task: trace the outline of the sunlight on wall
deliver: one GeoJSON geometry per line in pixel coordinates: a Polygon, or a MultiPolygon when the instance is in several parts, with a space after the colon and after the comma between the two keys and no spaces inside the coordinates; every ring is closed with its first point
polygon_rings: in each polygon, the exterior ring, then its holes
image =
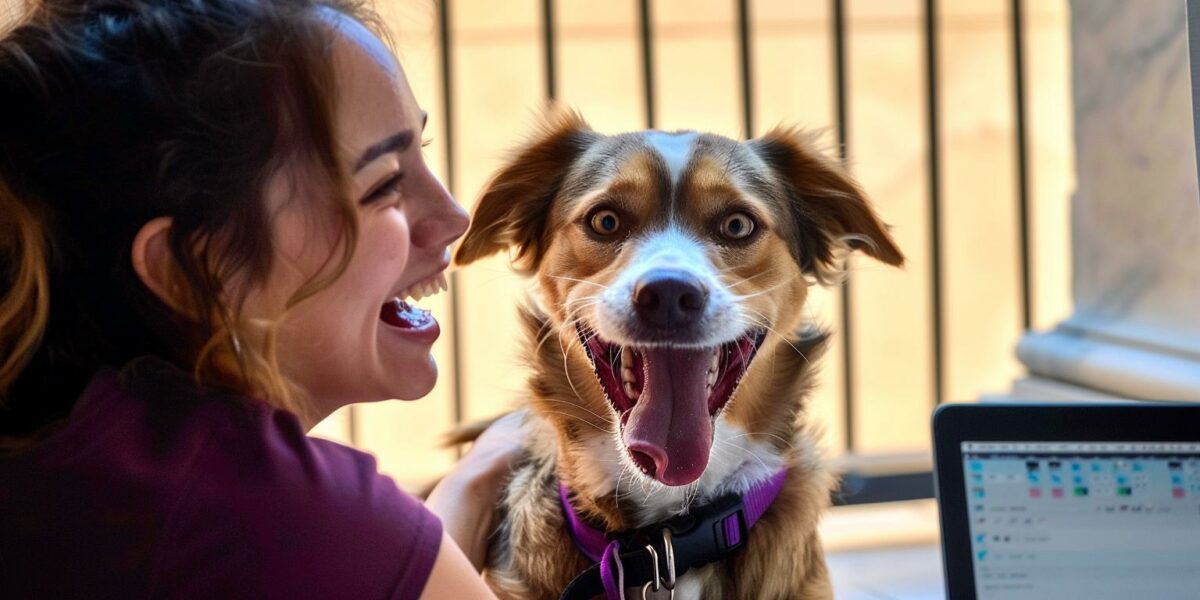
{"type": "MultiPolygon", "coordinates": [[[[854,435],[858,452],[927,450],[929,413],[933,405],[928,157],[922,2],[915,0],[849,0],[847,6],[849,167],[871,196],[909,259],[902,271],[860,257],[854,259],[851,292],[854,435]]],[[[943,307],[946,401],[968,401],[986,391],[1003,390],[1021,370],[1013,351],[1021,333],[1020,280],[1009,2],[1002,0],[939,2],[943,307]]],[[[410,488],[444,471],[454,458],[450,451],[434,449],[440,434],[453,426],[456,370],[465,420],[486,417],[508,409],[525,394],[515,310],[528,284],[510,272],[505,257],[494,257],[455,273],[460,305],[456,321],[447,294],[423,302],[439,316],[444,334],[435,351],[442,375],[432,395],[417,402],[361,405],[321,426],[326,434],[351,441],[378,456],[382,469],[410,488]],[[454,365],[451,340],[458,328],[460,363],[454,365]]],[[[468,207],[508,150],[525,137],[547,95],[540,3],[457,0],[450,3],[454,176],[448,187],[468,207]]],[[[1069,38],[1066,2],[1027,3],[1025,18],[1034,326],[1048,328],[1070,312],[1068,202],[1074,183],[1070,133],[1069,38]]],[[[655,0],[653,10],[656,127],[707,130],[738,138],[743,135],[735,4],[727,0],[655,0]]],[[[758,1],[751,2],[754,136],[780,123],[827,129],[835,126],[832,39],[828,2],[758,1]]],[[[636,2],[556,2],[557,96],[582,111],[597,130],[612,133],[646,127],[636,2]]],[[[438,173],[446,174],[446,139],[436,6],[424,0],[381,2],[418,101],[430,112],[428,159],[438,173]]],[[[830,454],[842,451],[846,436],[841,335],[824,361],[809,417],[821,424],[830,454]]],[[[818,290],[808,309],[813,318],[841,332],[840,290],[818,290]]],[[[831,130],[825,138],[832,153],[836,139],[831,130]]]]}

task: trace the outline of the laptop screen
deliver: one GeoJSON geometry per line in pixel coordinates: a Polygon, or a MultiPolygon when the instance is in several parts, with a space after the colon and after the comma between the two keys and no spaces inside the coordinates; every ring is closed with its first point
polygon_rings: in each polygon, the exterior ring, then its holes
{"type": "Polygon", "coordinates": [[[1200,587],[1200,444],[1145,442],[965,442],[961,444],[977,598],[981,600],[1088,598],[1095,600],[1142,598],[1194,597],[1200,587]]]}

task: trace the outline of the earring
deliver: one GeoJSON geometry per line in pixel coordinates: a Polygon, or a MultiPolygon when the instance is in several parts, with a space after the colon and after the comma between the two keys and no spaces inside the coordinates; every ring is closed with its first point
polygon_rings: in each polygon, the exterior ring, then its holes
{"type": "Polygon", "coordinates": [[[236,330],[230,329],[231,342],[236,355],[240,361],[242,358],[242,349],[236,330]]]}

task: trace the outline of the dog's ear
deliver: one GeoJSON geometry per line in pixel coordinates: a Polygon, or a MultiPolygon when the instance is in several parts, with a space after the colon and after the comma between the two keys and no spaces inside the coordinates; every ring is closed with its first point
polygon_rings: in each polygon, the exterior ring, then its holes
{"type": "Polygon", "coordinates": [[[509,248],[514,248],[513,265],[519,272],[529,273],[536,268],[545,252],[547,239],[545,228],[552,204],[573,162],[599,137],[579,114],[571,110],[552,108],[532,137],[515,151],[507,162],[485,186],[472,216],[472,222],[455,255],[456,264],[465,265],[509,248]]]}
{"type": "Polygon", "coordinates": [[[805,271],[821,273],[837,268],[839,245],[852,250],[860,250],[880,261],[893,266],[901,266],[905,259],[885,225],[874,211],[861,188],[835,163],[816,149],[816,135],[792,128],[777,127],[761,137],[747,142],[748,147],[767,164],[787,195],[786,201],[800,230],[793,252],[805,271]]]}

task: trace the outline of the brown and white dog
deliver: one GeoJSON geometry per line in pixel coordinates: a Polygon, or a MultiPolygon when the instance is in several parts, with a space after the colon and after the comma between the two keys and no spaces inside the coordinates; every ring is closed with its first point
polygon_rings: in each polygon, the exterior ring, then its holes
{"type": "Polygon", "coordinates": [[[835,478],[822,466],[804,417],[805,399],[826,336],[801,320],[808,287],[839,281],[846,253],[857,249],[889,265],[901,266],[904,257],[856,184],[813,148],[813,136],[783,127],[746,143],[706,133],[650,131],[609,136],[596,133],[575,113],[557,110],[486,186],[455,259],[460,266],[505,250],[513,251],[513,267],[536,278],[536,290],[519,313],[526,332],[530,395],[526,403],[533,422],[529,461],[514,473],[502,503],[502,523],[490,551],[487,578],[502,598],[555,598],[576,575],[592,564],[574,546],[560,503],[559,485],[569,488],[573,508],[597,528],[617,533],[660,521],[725,494],[738,493],[786,468],[784,488],[733,559],[691,570],[676,583],[674,598],[828,598],[832,596],[817,530],[819,514],[827,504],[835,478]]]}

